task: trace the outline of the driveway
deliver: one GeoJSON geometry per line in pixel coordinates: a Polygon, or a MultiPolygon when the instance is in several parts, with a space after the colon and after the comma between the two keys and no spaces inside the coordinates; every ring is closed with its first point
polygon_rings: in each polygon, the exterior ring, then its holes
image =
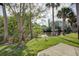
{"type": "Polygon", "coordinates": [[[79,48],[72,46],[62,43],[58,43],[60,44],[53,46],[49,48],[39,52],[38,55],[39,56],[78,56],[79,54],[79,48]]]}

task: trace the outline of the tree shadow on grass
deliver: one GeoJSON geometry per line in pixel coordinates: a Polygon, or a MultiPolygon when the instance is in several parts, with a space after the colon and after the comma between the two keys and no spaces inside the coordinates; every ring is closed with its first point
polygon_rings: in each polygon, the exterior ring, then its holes
{"type": "Polygon", "coordinates": [[[72,39],[79,39],[77,37],[65,36],[72,39]]]}
{"type": "Polygon", "coordinates": [[[77,47],[79,47],[78,44],[79,46],[79,42],[76,42],[72,40],[70,40],[67,38],[59,37],[62,39],[62,43],[67,42],[71,42],[67,44],[77,47]],[[77,44],[77,46],[75,45],[74,44],[77,44]],[[69,44],[72,43],[73,43],[73,44],[69,44]]]}
{"type": "Polygon", "coordinates": [[[1,49],[0,50],[0,56],[4,56],[6,53],[6,49],[8,49],[8,46],[5,47],[1,49]]]}
{"type": "Polygon", "coordinates": [[[19,48],[18,49],[17,45],[1,45],[0,50],[0,56],[31,56],[35,55],[35,52],[27,47],[28,46],[25,46],[22,48],[23,47],[19,48]]]}
{"type": "Polygon", "coordinates": [[[79,43],[68,39],[64,39],[64,40],[74,43],[79,45],[79,43]]]}
{"type": "Polygon", "coordinates": [[[0,56],[18,56],[22,55],[23,48],[17,49],[17,46],[8,46],[4,47],[4,48],[0,50],[0,56]]]}

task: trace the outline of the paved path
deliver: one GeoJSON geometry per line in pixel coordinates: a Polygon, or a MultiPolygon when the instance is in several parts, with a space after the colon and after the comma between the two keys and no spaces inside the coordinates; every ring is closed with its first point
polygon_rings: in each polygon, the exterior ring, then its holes
{"type": "Polygon", "coordinates": [[[55,46],[53,46],[38,53],[38,56],[78,56],[79,54],[79,48],[71,46],[66,44],[61,43],[55,46]]]}

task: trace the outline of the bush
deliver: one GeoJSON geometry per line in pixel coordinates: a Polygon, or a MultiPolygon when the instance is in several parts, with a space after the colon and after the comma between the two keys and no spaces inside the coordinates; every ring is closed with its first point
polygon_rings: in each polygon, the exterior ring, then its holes
{"type": "Polygon", "coordinates": [[[0,34],[0,42],[2,42],[4,38],[4,35],[2,34],[0,34]]]}
{"type": "Polygon", "coordinates": [[[68,27],[64,30],[65,32],[65,33],[69,34],[69,33],[73,32],[72,31],[70,27],[68,27]]]}

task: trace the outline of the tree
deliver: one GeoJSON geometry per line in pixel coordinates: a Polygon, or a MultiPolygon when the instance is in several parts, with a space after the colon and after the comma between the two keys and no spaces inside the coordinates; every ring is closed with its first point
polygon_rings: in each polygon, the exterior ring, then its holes
{"type": "Polygon", "coordinates": [[[43,33],[43,32],[42,28],[39,24],[35,23],[33,25],[33,36],[36,38],[43,33]]]}
{"type": "Polygon", "coordinates": [[[72,24],[76,22],[76,17],[73,12],[71,12],[68,17],[68,20],[71,26],[72,26],[72,24]]]}
{"type": "Polygon", "coordinates": [[[56,7],[56,8],[60,6],[60,4],[58,3],[54,4],[56,3],[47,3],[46,6],[48,7],[52,7],[52,26],[51,30],[54,32],[50,34],[53,35],[55,35],[55,29],[54,18],[54,7],[56,7]]]}
{"type": "Polygon", "coordinates": [[[52,27],[50,25],[50,19],[48,19],[48,27],[52,27]]]}
{"type": "Polygon", "coordinates": [[[25,32],[27,32],[25,29],[25,27],[27,27],[28,28],[29,27],[28,31],[30,33],[25,36],[28,37],[28,36],[31,32],[31,39],[32,37],[32,20],[40,18],[44,17],[42,16],[44,15],[40,15],[45,11],[45,8],[43,8],[39,5],[38,4],[34,4],[30,3],[32,4],[28,3],[26,4],[20,3],[22,4],[15,4],[17,3],[9,4],[8,2],[7,7],[8,5],[8,9],[12,16],[13,15],[14,15],[17,21],[18,29],[18,34],[19,32],[18,36],[19,34],[19,39],[22,43],[22,39],[23,37],[25,32]],[[25,26],[25,25],[27,25],[29,26],[25,26]]]}
{"type": "Polygon", "coordinates": [[[3,16],[0,16],[0,34],[3,34],[4,30],[2,29],[4,29],[4,25],[3,20],[4,22],[3,16]]]}
{"type": "Polygon", "coordinates": [[[24,40],[25,42],[24,33],[24,24],[25,16],[25,12],[27,8],[26,9],[27,5],[26,7],[25,3],[15,4],[17,3],[13,4],[8,4],[10,3],[6,4],[8,7],[9,12],[10,10],[11,15],[14,15],[16,19],[17,23],[18,31],[19,43],[19,45],[23,46],[24,40]]]}
{"type": "Polygon", "coordinates": [[[58,11],[57,16],[58,18],[62,18],[63,19],[63,23],[62,30],[63,35],[65,35],[64,31],[65,29],[65,24],[66,26],[65,22],[69,15],[72,11],[71,9],[67,7],[62,7],[64,8],[60,8],[62,9],[58,11]]]}
{"type": "Polygon", "coordinates": [[[71,12],[70,14],[69,12],[68,21],[70,23],[71,29],[74,33],[74,29],[76,29],[77,28],[75,24],[76,24],[77,19],[74,13],[75,12],[71,12]],[[74,28],[74,26],[75,26],[75,27],[74,28]]]}
{"type": "Polygon", "coordinates": [[[4,42],[8,41],[8,20],[6,12],[5,4],[3,3],[4,4],[0,3],[0,5],[2,5],[3,14],[4,18],[4,42]]]}
{"type": "Polygon", "coordinates": [[[30,35],[30,39],[34,38],[33,37],[33,28],[32,24],[33,26],[32,21],[34,19],[38,19],[46,16],[44,15],[40,15],[42,14],[47,10],[44,8],[42,8],[43,6],[42,7],[38,4],[29,3],[29,11],[30,15],[29,19],[30,17],[29,22],[30,35]]]}
{"type": "Polygon", "coordinates": [[[29,3],[30,13],[30,23],[29,21],[30,27],[29,25],[30,31],[30,39],[34,38],[33,37],[32,30],[32,24],[31,19],[32,21],[32,17],[31,13],[32,15],[31,10],[31,3],[29,3]]]}
{"type": "Polygon", "coordinates": [[[76,7],[77,15],[77,22],[78,34],[78,40],[79,38],[79,3],[76,3],[76,7]]]}

